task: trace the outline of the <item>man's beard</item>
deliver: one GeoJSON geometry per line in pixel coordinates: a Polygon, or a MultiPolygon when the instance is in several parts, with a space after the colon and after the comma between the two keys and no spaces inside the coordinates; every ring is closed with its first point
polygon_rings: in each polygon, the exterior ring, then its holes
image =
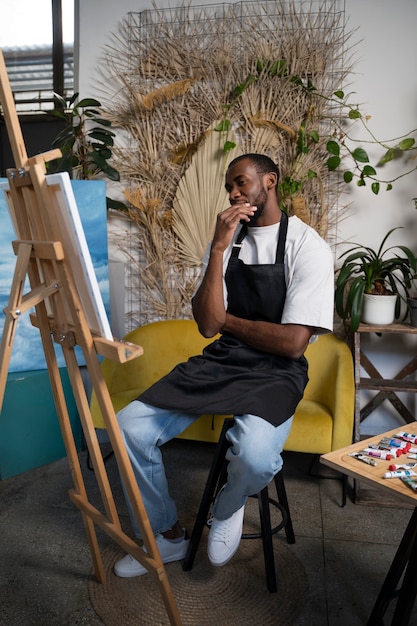
{"type": "Polygon", "coordinates": [[[263,215],[267,200],[267,194],[265,190],[262,190],[258,195],[256,199],[253,201],[252,205],[258,207],[253,216],[251,216],[247,226],[252,226],[256,225],[257,220],[263,215]]]}

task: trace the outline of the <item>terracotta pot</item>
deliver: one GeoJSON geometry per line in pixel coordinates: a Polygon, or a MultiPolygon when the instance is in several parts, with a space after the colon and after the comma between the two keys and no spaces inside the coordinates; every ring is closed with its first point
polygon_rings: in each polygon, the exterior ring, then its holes
{"type": "Polygon", "coordinates": [[[393,323],[395,318],[395,313],[396,295],[386,295],[364,294],[363,301],[362,320],[364,323],[376,325],[387,325],[393,323]]]}

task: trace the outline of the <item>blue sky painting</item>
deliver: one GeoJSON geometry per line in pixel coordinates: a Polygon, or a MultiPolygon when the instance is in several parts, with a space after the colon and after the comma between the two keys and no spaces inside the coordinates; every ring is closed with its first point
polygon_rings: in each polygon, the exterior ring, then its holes
{"type": "MultiPolygon", "coordinates": [[[[101,294],[108,317],[110,310],[110,303],[108,269],[107,225],[106,204],[106,188],[105,181],[71,181],[74,194],[101,294]]],[[[16,335],[14,339],[11,359],[8,371],[13,372],[45,369],[46,367],[39,331],[31,325],[28,312],[19,318],[16,335]]],[[[0,190],[0,334],[2,334],[5,318],[3,310],[8,304],[11,285],[16,263],[16,259],[11,246],[11,241],[16,238],[11,222],[4,193],[0,190]]],[[[56,352],[60,368],[65,365],[62,355],[62,351],[58,346],[56,352]]],[[[83,360],[79,350],[77,350],[78,363],[82,364],[83,360]]],[[[0,182],[6,182],[6,179],[0,179],[0,182]]],[[[25,293],[30,289],[27,285],[25,293]]]]}

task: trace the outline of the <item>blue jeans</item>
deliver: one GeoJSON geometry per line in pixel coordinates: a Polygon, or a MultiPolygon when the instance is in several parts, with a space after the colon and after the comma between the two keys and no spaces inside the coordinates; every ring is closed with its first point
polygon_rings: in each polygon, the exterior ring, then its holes
{"type": "MultiPolygon", "coordinates": [[[[160,446],[177,436],[199,417],[170,410],[162,409],[134,400],[117,414],[118,420],[126,447],[144,503],[151,526],[155,534],[165,531],[173,527],[178,519],[177,508],[169,493],[160,446]]],[[[229,461],[227,483],[216,500],[212,513],[218,519],[226,519],[245,504],[248,497],[262,490],[282,467],[281,453],[292,424],[292,417],[277,428],[260,417],[249,414],[235,416],[235,425],[227,431],[227,437],[231,444],[226,456],[229,461]]],[[[136,534],[139,538],[140,533],[128,502],[132,523],[136,534]]]]}

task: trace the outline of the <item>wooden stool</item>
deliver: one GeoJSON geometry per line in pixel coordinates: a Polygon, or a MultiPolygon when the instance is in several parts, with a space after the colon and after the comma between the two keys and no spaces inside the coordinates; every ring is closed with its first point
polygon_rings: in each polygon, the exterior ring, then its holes
{"type": "MultiPolygon", "coordinates": [[[[258,498],[261,532],[252,534],[243,534],[241,539],[249,539],[262,538],[265,565],[267,588],[272,593],[277,591],[277,586],[272,537],[284,527],[288,544],[295,544],[295,539],[282,472],[282,469],[274,478],[278,501],[269,497],[268,486],[253,496],[258,498]],[[270,503],[281,511],[282,522],[272,529],[270,515],[270,503]]],[[[192,568],[203,530],[207,523],[210,508],[218,492],[226,481],[227,471],[227,461],[225,456],[230,444],[226,437],[227,430],[234,425],[234,419],[226,419],[217,445],[200,505],[193,528],[187,553],[183,563],[183,570],[187,571],[192,568]]]]}

